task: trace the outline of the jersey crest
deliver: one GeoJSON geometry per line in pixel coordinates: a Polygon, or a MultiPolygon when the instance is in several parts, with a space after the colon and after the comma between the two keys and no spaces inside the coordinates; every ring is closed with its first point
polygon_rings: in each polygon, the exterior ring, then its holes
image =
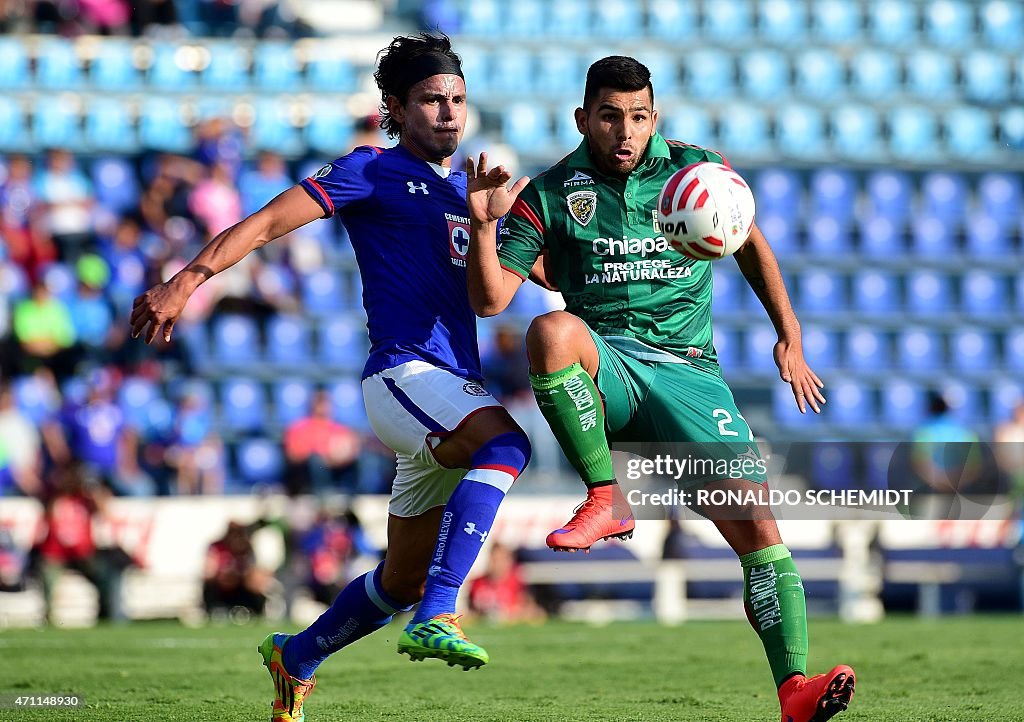
{"type": "Polygon", "coordinates": [[[596,214],[597,204],[597,192],[586,190],[572,192],[567,198],[567,203],[570,214],[580,225],[586,227],[596,214]]]}

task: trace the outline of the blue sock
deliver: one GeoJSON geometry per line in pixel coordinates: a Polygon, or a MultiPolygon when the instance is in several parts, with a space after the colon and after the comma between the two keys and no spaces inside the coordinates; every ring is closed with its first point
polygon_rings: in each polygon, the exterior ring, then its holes
{"type": "Polygon", "coordinates": [[[531,450],[528,439],[523,433],[509,432],[493,438],[478,449],[471,459],[472,468],[455,489],[448,501],[443,514],[436,546],[429,569],[423,599],[413,619],[414,623],[422,622],[439,614],[454,612],[458,592],[477,557],[488,535],[500,504],[512,484],[529,462],[531,450]]]}
{"type": "Polygon", "coordinates": [[[383,562],[373,570],[351,581],[339,594],[332,605],[306,629],[288,640],[283,650],[283,661],[285,669],[293,676],[303,679],[311,678],[319,665],[331,654],[389,623],[396,612],[405,611],[410,608],[389,597],[384,591],[381,584],[383,562]]]}

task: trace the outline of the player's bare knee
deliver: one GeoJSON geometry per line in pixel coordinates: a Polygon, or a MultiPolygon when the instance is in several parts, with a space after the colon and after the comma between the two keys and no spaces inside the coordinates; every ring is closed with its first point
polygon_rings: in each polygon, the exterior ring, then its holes
{"type": "Polygon", "coordinates": [[[553,311],[535,318],[527,331],[526,342],[532,370],[536,372],[549,372],[580,361],[579,341],[581,332],[585,331],[579,318],[565,311],[553,311]]]}

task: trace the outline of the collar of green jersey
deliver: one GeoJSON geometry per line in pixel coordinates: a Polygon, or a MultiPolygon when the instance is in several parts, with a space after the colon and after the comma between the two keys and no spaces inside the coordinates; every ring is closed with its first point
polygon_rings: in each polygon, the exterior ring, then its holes
{"type": "MultiPolygon", "coordinates": [[[[646,167],[652,159],[661,158],[667,159],[671,157],[669,147],[663,136],[656,132],[652,136],[641,162],[636,168],[646,167]]],[[[589,145],[585,137],[581,143],[571,155],[568,164],[569,168],[589,169],[594,171],[598,170],[592,160],[589,149],[589,145]]]]}

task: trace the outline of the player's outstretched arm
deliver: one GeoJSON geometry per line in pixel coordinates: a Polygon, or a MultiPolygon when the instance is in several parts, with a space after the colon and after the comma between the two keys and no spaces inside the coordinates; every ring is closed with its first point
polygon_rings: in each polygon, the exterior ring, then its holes
{"type": "Polygon", "coordinates": [[[825,404],[825,398],[820,390],[824,385],[807,364],[802,351],[801,329],[788,296],[777,260],[768,242],[755,224],[746,243],[735,254],[736,261],[744,276],[766,310],[780,339],[774,349],[775,361],[780,371],[780,377],[792,387],[796,403],[801,413],[806,413],[807,403],[816,413],[820,413],[819,402],[825,404]]]}
{"type": "Polygon", "coordinates": [[[254,250],[322,216],[324,210],[299,186],[295,186],[279,195],[260,210],[213,238],[190,263],[167,282],[156,285],[135,299],[130,321],[132,337],[136,338],[144,334],[146,344],[150,344],[161,330],[165,342],[170,340],[173,327],[193,292],[206,280],[237,263],[254,250]]]}
{"type": "Polygon", "coordinates": [[[520,178],[510,189],[511,174],[502,166],[487,170],[487,153],[480,153],[479,164],[471,157],[467,159],[467,202],[471,223],[471,229],[467,268],[468,291],[471,305],[477,315],[483,317],[496,315],[505,309],[523,281],[521,277],[501,267],[497,253],[497,222],[508,213],[519,194],[531,180],[527,177],[520,178]]]}

